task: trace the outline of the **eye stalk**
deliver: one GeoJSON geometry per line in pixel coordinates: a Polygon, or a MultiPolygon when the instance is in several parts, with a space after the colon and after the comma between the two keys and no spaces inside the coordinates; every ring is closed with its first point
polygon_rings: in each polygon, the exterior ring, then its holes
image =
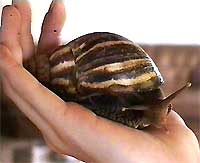
{"type": "Polygon", "coordinates": [[[161,108],[163,108],[168,106],[169,108],[173,107],[170,105],[169,107],[169,104],[173,99],[187,88],[191,87],[191,83],[189,82],[184,85],[184,86],[177,90],[173,93],[169,95],[165,98],[161,100],[160,104],[159,104],[161,108]]]}
{"type": "MultiPolygon", "coordinates": [[[[189,82],[184,85],[184,86],[177,90],[173,93],[169,95],[165,98],[161,100],[158,104],[155,105],[155,113],[154,118],[152,117],[150,118],[152,122],[153,125],[154,123],[154,126],[161,127],[165,124],[167,117],[167,116],[170,112],[172,109],[172,104],[170,103],[173,99],[187,88],[191,87],[191,83],[189,82]]],[[[153,107],[152,109],[154,109],[153,107]]]]}

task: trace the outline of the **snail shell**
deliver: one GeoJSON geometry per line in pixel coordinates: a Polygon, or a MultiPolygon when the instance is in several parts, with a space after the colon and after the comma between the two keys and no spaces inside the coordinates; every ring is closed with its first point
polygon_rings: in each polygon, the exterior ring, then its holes
{"type": "Polygon", "coordinates": [[[63,85],[67,93],[77,93],[81,94],[81,96],[95,93],[106,94],[113,94],[118,96],[121,93],[125,93],[125,94],[134,92],[152,90],[156,88],[162,84],[163,80],[157,68],[154,63],[148,55],[138,46],[129,40],[121,36],[115,34],[109,33],[92,33],[80,37],[74,40],[68,44],[53,53],[49,59],[51,67],[50,70],[51,81],[50,81],[52,85],[59,86],[63,85]]]}
{"type": "Polygon", "coordinates": [[[163,83],[163,79],[158,69],[152,60],[143,49],[131,41],[117,34],[102,32],[97,32],[82,36],[55,50],[47,60],[46,64],[39,64],[38,73],[39,74],[38,79],[43,83],[49,83],[51,89],[59,94],[63,99],[76,101],[90,109],[94,112],[99,115],[135,128],[142,128],[152,124],[159,123],[164,115],[168,114],[168,109],[160,109],[156,112],[151,110],[153,108],[148,106],[152,106],[152,104],[160,104],[164,97],[162,91],[159,87],[163,83]],[[48,80],[42,75],[41,77],[41,72],[49,75],[48,80]]]}

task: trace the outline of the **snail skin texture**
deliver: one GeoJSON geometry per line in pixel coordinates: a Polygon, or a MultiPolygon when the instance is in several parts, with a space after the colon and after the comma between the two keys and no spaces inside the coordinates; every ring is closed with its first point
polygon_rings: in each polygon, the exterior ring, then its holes
{"type": "Polygon", "coordinates": [[[139,128],[141,129],[150,125],[153,125],[157,127],[162,127],[165,123],[167,116],[172,108],[170,102],[172,99],[186,88],[191,86],[191,83],[188,83],[174,93],[166,97],[165,97],[161,88],[160,87],[163,83],[163,79],[158,69],[155,64],[145,51],[141,47],[129,40],[119,35],[105,32],[96,32],[81,36],[65,45],[61,46],[50,55],[42,55],[36,58],[36,63],[37,77],[41,83],[45,85],[59,96],[66,101],[73,101],[83,105],[98,115],[134,128],[139,128]]]}

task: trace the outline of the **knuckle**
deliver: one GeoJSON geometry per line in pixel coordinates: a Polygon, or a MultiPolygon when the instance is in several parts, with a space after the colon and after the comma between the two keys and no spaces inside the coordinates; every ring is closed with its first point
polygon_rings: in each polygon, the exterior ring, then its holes
{"type": "MultiPolygon", "coordinates": [[[[0,44],[0,54],[4,53],[2,54],[6,54],[10,53],[9,49],[4,45],[1,43],[0,44]]],[[[0,55],[0,56],[1,56],[2,55],[0,55]]]]}
{"type": "Polygon", "coordinates": [[[0,45],[0,70],[3,76],[7,78],[12,78],[12,76],[13,76],[16,69],[17,68],[19,67],[19,64],[15,61],[10,52],[8,48],[5,46],[1,44],[0,45]]]}
{"type": "Polygon", "coordinates": [[[11,69],[9,68],[16,64],[13,60],[11,56],[11,54],[8,48],[2,44],[0,44],[0,68],[4,70],[9,69],[7,68],[11,69]]]}

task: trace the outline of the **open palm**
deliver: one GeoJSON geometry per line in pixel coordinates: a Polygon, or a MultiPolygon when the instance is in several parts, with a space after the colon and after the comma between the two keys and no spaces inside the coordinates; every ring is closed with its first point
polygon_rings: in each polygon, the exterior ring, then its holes
{"type": "Polygon", "coordinates": [[[0,71],[3,84],[3,88],[8,97],[12,99],[18,107],[40,130],[43,136],[50,148],[59,153],[73,156],[81,160],[88,162],[132,162],[142,163],[144,162],[153,163],[157,162],[168,163],[176,163],[199,162],[199,148],[197,140],[193,133],[187,127],[178,114],[172,111],[168,117],[166,125],[167,130],[150,127],[142,130],[133,129],[97,116],[85,108],[75,103],[66,103],[61,99],[38,82],[22,65],[23,60],[27,60],[33,56],[38,57],[50,54],[52,50],[59,46],[59,35],[65,20],[65,8],[61,1],[53,1],[43,23],[42,30],[36,54],[35,53],[33,41],[30,29],[31,17],[31,12],[29,4],[25,1],[4,7],[2,15],[2,22],[0,34],[0,71]]]}

